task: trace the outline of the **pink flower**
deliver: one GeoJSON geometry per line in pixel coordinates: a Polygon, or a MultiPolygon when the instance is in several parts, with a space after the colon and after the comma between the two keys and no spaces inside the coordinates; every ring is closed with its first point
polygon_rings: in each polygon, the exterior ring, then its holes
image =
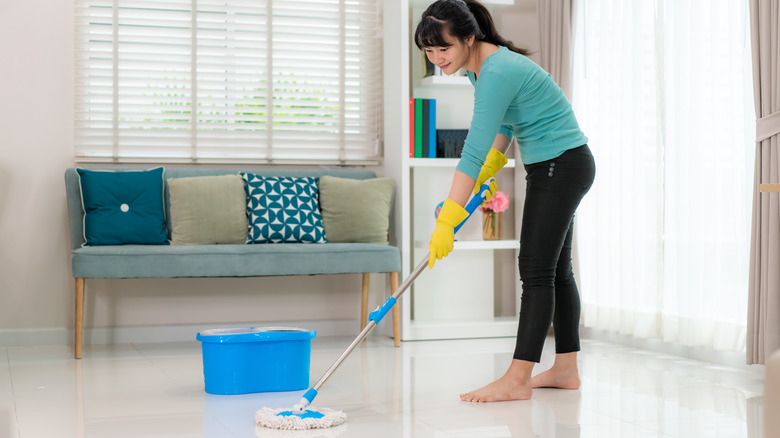
{"type": "Polygon", "coordinates": [[[487,212],[492,211],[498,213],[505,211],[509,205],[509,198],[505,193],[500,191],[496,191],[490,201],[484,203],[484,206],[480,207],[483,212],[487,212]]]}

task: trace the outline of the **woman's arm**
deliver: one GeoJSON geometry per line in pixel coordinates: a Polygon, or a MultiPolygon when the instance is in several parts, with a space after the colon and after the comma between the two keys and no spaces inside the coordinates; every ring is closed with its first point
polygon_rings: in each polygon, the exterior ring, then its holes
{"type": "MultiPolygon", "coordinates": [[[[465,206],[474,190],[475,186],[476,180],[461,171],[456,170],[453,179],[451,189],[448,196],[452,200],[462,206],[465,206]]],[[[497,134],[493,144],[492,148],[497,150],[503,154],[505,153],[511,143],[511,139],[502,134],[497,134]]]]}
{"type": "Polygon", "coordinates": [[[511,143],[511,139],[503,134],[499,133],[496,137],[492,146],[493,149],[497,149],[500,152],[505,155],[511,143]]]}
{"type": "MultiPolygon", "coordinates": [[[[505,136],[513,134],[510,125],[503,125],[503,120],[509,106],[517,93],[517,85],[502,75],[492,72],[483,72],[475,88],[474,101],[474,111],[460,159],[456,168],[476,179],[491,147],[491,143],[495,144],[498,134],[505,136]]],[[[506,146],[502,141],[502,145],[506,146]]]]}
{"type": "Polygon", "coordinates": [[[465,206],[468,201],[469,200],[474,188],[476,180],[456,169],[453,179],[450,191],[448,197],[450,199],[461,206],[465,206]]]}

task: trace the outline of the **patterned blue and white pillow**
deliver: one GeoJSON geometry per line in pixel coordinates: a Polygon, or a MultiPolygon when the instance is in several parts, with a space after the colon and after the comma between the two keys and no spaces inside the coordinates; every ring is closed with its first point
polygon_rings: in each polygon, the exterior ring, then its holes
{"type": "Polygon", "coordinates": [[[260,243],[327,243],[319,205],[318,177],[266,177],[249,173],[242,173],[247,193],[247,211],[249,226],[247,244],[260,243]]]}

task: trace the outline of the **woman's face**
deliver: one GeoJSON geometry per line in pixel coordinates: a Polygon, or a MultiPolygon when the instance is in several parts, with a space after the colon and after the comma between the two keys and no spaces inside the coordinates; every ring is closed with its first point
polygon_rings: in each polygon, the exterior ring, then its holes
{"type": "Polygon", "coordinates": [[[430,47],[425,47],[424,49],[429,60],[435,65],[441,68],[445,74],[452,74],[456,72],[461,68],[467,64],[471,51],[471,47],[469,43],[473,42],[473,36],[468,39],[465,43],[454,37],[446,31],[443,35],[445,41],[452,45],[443,47],[434,46],[430,47]]]}

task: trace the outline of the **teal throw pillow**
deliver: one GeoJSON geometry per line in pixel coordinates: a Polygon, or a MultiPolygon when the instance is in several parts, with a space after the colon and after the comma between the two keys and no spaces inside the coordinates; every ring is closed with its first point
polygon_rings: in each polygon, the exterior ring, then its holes
{"type": "Polygon", "coordinates": [[[78,169],[84,214],[84,246],[135,244],[160,245],[168,243],[165,221],[163,189],[163,167],[147,170],[110,171],[78,169]]]}
{"type": "Polygon", "coordinates": [[[244,179],[247,196],[248,234],[247,243],[327,243],[323,226],[319,203],[318,178],[312,177],[265,177],[249,173],[241,173],[244,179]]]}

